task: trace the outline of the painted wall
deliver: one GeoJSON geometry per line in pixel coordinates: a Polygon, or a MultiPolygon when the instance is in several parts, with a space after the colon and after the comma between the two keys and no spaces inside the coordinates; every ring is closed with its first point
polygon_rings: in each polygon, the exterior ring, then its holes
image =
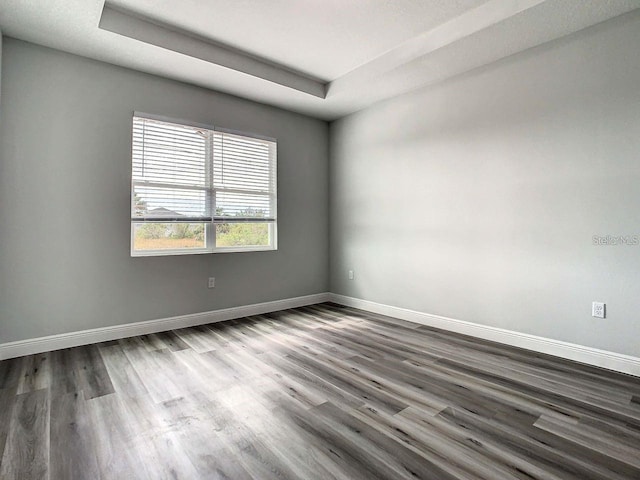
{"type": "Polygon", "coordinates": [[[593,245],[593,235],[640,235],[640,14],[629,14],[439,85],[400,96],[330,124],[330,235],[332,292],[386,304],[638,356],[640,351],[640,245],[593,245]],[[591,318],[591,301],[607,302],[607,319],[591,318]],[[348,280],[348,269],[355,270],[355,280],[348,280]]]}
{"type": "Polygon", "coordinates": [[[2,58],[2,100],[0,116],[0,343],[66,332],[206,311],[328,291],[328,123],[259,104],[6,38],[2,58]],[[279,251],[269,252],[130,258],[130,179],[131,117],[134,110],[207,123],[232,129],[263,134],[278,139],[279,251]],[[207,289],[208,276],[216,276],[216,289],[207,289]]]}
{"type": "Polygon", "coordinates": [[[3,47],[2,49],[3,41],[3,37],[1,29],[0,32],[0,105],[1,103],[1,95],[2,87],[1,89],[2,77],[2,55],[3,47]]]}

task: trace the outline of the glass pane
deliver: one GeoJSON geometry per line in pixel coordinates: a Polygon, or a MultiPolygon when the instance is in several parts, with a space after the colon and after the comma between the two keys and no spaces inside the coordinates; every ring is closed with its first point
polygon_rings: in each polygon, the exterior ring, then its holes
{"type": "Polygon", "coordinates": [[[208,216],[209,212],[207,198],[207,191],[198,189],[182,189],[175,187],[154,187],[135,185],[133,193],[134,197],[132,217],[155,217],[176,218],[187,216],[193,217],[200,216],[208,216]]]}
{"type": "Polygon", "coordinates": [[[236,192],[216,191],[216,199],[215,197],[216,207],[215,216],[248,217],[260,218],[272,216],[271,205],[271,197],[267,194],[240,193],[236,192]]]}
{"type": "Polygon", "coordinates": [[[146,222],[134,224],[134,250],[139,251],[162,250],[197,249],[202,249],[206,247],[206,223],[156,223],[146,222]]]}
{"type": "Polygon", "coordinates": [[[228,223],[216,224],[216,247],[227,247],[270,246],[270,223],[250,223],[240,222],[238,223],[228,223]]]}

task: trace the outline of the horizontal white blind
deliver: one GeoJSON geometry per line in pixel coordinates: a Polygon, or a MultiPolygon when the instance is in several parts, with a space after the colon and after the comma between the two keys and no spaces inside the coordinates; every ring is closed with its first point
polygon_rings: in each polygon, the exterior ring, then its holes
{"type": "Polygon", "coordinates": [[[213,222],[220,223],[245,222],[276,222],[276,145],[273,141],[136,116],[133,119],[132,155],[132,222],[213,222]]]}
{"type": "Polygon", "coordinates": [[[262,219],[267,221],[275,219],[275,164],[274,157],[275,143],[270,141],[226,133],[214,132],[213,139],[213,181],[215,192],[215,217],[217,221],[233,221],[262,219]]]}
{"type": "Polygon", "coordinates": [[[210,188],[210,180],[207,174],[207,147],[209,131],[188,126],[173,124],[145,118],[133,117],[132,168],[133,194],[132,218],[139,220],[155,221],[205,221],[211,219],[210,200],[207,192],[210,188]]]}

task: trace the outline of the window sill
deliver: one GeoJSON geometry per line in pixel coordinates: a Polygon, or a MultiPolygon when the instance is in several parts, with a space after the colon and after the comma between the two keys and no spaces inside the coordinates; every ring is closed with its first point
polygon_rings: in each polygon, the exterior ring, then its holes
{"type": "Polygon", "coordinates": [[[212,254],[225,253],[247,253],[256,252],[277,251],[277,247],[271,246],[266,247],[228,247],[218,248],[214,250],[203,249],[181,250],[159,250],[137,251],[131,251],[131,257],[146,257],[167,256],[190,255],[212,254]]]}

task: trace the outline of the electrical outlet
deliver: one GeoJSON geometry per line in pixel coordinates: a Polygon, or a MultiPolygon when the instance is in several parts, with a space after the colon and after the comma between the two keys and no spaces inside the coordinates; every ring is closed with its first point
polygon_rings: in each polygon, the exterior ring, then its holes
{"type": "Polygon", "coordinates": [[[354,278],[354,272],[353,270],[349,270],[348,272],[348,276],[349,280],[353,280],[354,278]]]}
{"type": "Polygon", "coordinates": [[[208,288],[214,288],[215,286],[215,277],[209,277],[208,282],[208,288]]]}
{"type": "Polygon", "coordinates": [[[606,314],[606,304],[601,302],[593,302],[592,305],[592,316],[598,318],[605,318],[606,314]]]}

